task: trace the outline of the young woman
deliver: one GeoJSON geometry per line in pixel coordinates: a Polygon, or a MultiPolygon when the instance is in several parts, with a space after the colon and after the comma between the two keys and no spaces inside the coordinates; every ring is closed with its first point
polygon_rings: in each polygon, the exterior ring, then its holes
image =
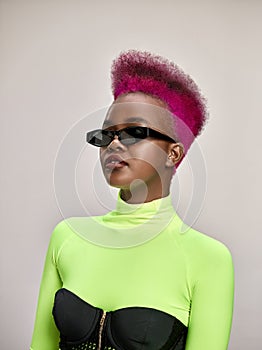
{"type": "Polygon", "coordinates": [[[169,191],[172,177],[194,139],[201,131],[206,119],[205,103],[195,83],[180,68],[161,57],[146,52],[132,51],[122,53],[114,62],[112,69],[112,82],[114,101],[105,118],[102,129],[87,132],[87,142],[100,148],[100,158],[104,176],[109,184],[120,189],[116,209],[103,216],[87,218],[71,218],[61,221],[54,229],[48,250],[41,285],[31,350],[79,350],[83,349],[152,350],[226,350],[230,333],[233,304],[233,269],[231,255],[223,244],[189,227],[182,233],[180,228],[183,224],[173,208],[169,191]]]}

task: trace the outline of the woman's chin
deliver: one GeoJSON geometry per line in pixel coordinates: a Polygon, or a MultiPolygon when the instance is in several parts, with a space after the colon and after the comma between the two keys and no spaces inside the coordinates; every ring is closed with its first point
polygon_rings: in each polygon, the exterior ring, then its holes
{"type": "Polygon", "coordinates": [[[120,189],[127,192],[137,193],[138,192],[142,195],[146,193],[147,195],[148,191],[148,187],[146,183],[141,179],[137,178],[127,179],[122,178],[122,179],[115,177],[111,176],[107,181],[110,186],[120,189]]]}
{"type": "Polygon", "coordinates": [[[118,177],[113,176],[109,175],[111,176],[105,176],[106,182],[111,186],[117,188],[127,188],[129,187],[129,183],[128,183],[122,179],[116,178],[118,177]]]}
{"type": "Polygon", "coordinates": [[[123,189],[128,189],[133,181],[135,179],[131,179],[118,171],[113,171],[111,172],[104,172],[104,175],[107,182],[110,186],[123,189]]]}
{"type": "Polygon", "coordinates": [[[128,183],[121,181],[113,179],[109,179],[108,181],[107,179],[108,184],[113,187],[120,189],[127,190],[129,190],[130,186],[130,183],[128,183]]]}

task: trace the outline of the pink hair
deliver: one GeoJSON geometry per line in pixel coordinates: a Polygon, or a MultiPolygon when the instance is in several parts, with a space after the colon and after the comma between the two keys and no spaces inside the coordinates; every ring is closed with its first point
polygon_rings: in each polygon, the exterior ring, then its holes
{"type": "Polygon", "coordinates": [[[120,53],[119,57],[113,61],[111,73],[113,94],[115,100],[120,95],[139,91],[157,98],[165,102],[174,116],[179,118],[189,129],[186,136],[184,126],[183,132],[180,136],[181,141],[184,145],[186,152],[196,136],[200,134],[207,118],[206,106],[206,102],[204,98],[201,94],[199,88],[189,75],[185,74],[181,68],[161,56],[150,54],[152,53],[133,50],[128,51],[120,53]]]}

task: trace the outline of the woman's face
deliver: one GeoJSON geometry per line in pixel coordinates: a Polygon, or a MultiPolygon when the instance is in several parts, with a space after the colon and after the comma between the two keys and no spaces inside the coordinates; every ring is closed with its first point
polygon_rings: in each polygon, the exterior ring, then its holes
{"type": "MultiPolygon", "coordinates": [[[[116,135],[114,139],[107,147],[101,147],[100,152],[100,159],[104,175],[108,183],[113,186],[123,189],[130,189],[130,186],[139,183],[147,186],[148,193],[163,190],[163,187],[169,187],[173,172],[173,166],[175,165],[170,163],[170,155],[172,142],[153,138],[147,138],[129,146],[122,144],[116,135]]],[[[131,94],[121,96],[113,103],[106,117],[102,129],[119,130],[132,125],[142,126],[146,126],[159,131],[164,134],[174,138],[172,123],[172,118],[167,110],[161,101],[142,93],[129,93],[131,94]]]]}

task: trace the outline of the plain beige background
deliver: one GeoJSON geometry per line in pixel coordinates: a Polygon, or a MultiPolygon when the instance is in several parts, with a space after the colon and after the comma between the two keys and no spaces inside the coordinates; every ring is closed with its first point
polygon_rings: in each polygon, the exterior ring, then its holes
{"type": "MultiPolygon", "coordinates": [[[[207,191],[201,213],[194,227],[224,242],[231,250],[235,266],[236,284],[234,317],[229,350],[257,350],[262,344],[261,325],[262,314],[261,245],[261,185],[261,74],[262,51],[261,46],[262,16],[262,2],[258,0],[140,1],[136,0],[88,1],[81,0],[24,1],[1,0],[1,30],[0,34],[1,62],[1,274],[1,332],[0,349],[28,349],[32,333],[39,287],[46,249],[53,228],[63,218],[56,202],[53,180],[54,164],[57,150],[66,133],[82,118],[88,114],[110,104],[112,100],[109,74],[111,62],[121,51],[131,48],[146,50],[163,55],[176,62],[197,81],[209,102],[210,118],[208,126],[198,141],[202,148],[207,168],[207,191]]],[[[98,212],[102,209],[94,199],[93,209],[98,212]]],[[[91,191],[92,183],[87,178],[86,189],[91,191]]],[[[72,207],[72,216],[77,214],[72,207]]]]}

